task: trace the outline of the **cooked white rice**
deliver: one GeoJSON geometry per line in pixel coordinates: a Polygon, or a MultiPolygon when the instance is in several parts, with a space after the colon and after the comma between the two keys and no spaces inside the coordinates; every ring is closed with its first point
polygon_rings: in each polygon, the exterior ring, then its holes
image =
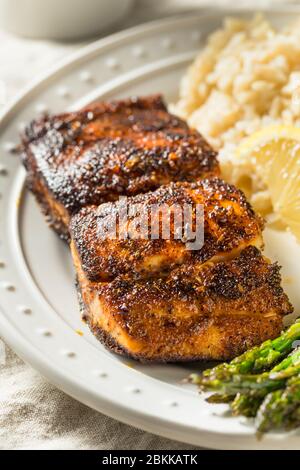
{"type": "Polygon", "coordinates": [[[276,31],[263,16],[257,15],[250,21],[233,18],[226,19],[222,28],[209,36],[206,45],[189,69],[181,82],[179,102],[172,107],[172,111],[187,120],[191,127],[197,128],[220,153],[220,160],[224,178],[244,189],[254,206],[263,213],[267,213],[271,208],[268,193],[254,167],[250,159],[238,160],[235,154],[235,148],[243,139],[259,129],[272,124],[291,124],[300,127],[300,20],[282,31],[276,31]]]}

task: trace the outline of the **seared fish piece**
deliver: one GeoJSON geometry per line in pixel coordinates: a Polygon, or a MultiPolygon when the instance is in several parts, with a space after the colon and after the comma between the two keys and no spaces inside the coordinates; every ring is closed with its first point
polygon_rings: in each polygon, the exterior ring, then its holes
{"type": "Polygon", "coordinates": [[[167,112],[166,107],[160,95],[142,98],[135,98],[107,103],[103,102],[92,104],[79,111],[52,116],[45,116],[32,122],[26,129],[22,136],[22,157],[27,173],[27,184],[35,195],[51,226],[64,238],[68,239],[68,225],[71,216],[84,206],[117,200],[120,195],[134,195],[153,190],[172,181],[196,181],[202,178],[220,174],[215,152],[197,131],[189,129],[186,123],[167,112]]]}
{"type": "Polygon", "coordinates": [[[167,277],[155,278],[134,278],[130,274],[118,276],[110,283],[88,281],[75,254],[81,300],[82,312],[92,331],[107,347],[120,354],[144,361],[151,361],[224,360],[231,359],[254,345],[259,344],[269,338],[277,337],[282,328],[282,317],[293,310],[280,285],[280,276],[278,266],[267,261],[256,247],[250,246],[243,250],[238,257],[215,263],[198,264],[190,266],[186,264],[170,272],[167,277]]]}
{"type": "MultiPolygon", "coordinates": [[[[129,216],[124,228],[121,221],[115,238],[103,237],[104,227],[109,225],[110,221],[120,213],[123,201],[103,204],[97,207],[93,206],[86,207],[73,217],[71,225],[72,239],[82,263],[83,269],[90,280],[96,281],[100,280],[104,281],[113,279],[120,274],[124,274],[128,272],[148,277],[155,275],[161,276],[163,272],[169,271],[175,266],[195,259],[201,263],[211,259],[217,259],[225,255],[231,255],[250,244],[261,247],[263,242],[261,232],[263,225],[263,220],[257,215],[253,211],[242,192],[218,178],[204,179],[196,183],[172,183],[151,193],[143,194],[127,199],[130,204],[139,205],[139,214],[148,215],[149,207],[166,205],[170,208],[175,205],[182,207],[186,204],[193,206],[200,204],[204,210],[204,244],[200,249],[194,250],[187,249],[186,244],[175,238],[173,225],[170,226],[170,239],[143,239],[139,238],[126,240],[118,238],[125,228],[129,230],[132,225],[139,236],[139,227],[134,227],[134,221],[137,215],[129,216]]],[[[154,213],[151,221],[161,220],[162,214],[154,213]]]]}
{"type": "Polygon", "coordinates": [[[108,347],[118,353],[145,361],[179,361],[204,359],[221,360],[229,359],[266,339],[275,337],[281,330],[283,316],[291,312],[292,308],[280,284],[279,267],[265,258],[259,249],[262,244],[262,221],[252,210],[242,193],[235,188],[216,178],[195,183],[177,183],[164,186],[154,192],[129,198],[131,204],[140,204],[145,211],[152,203],[169,204],[200,203],[204,205],[204,245],[198,250],[189,250],[183,241],[175,239],[172,231],[170,240],[112,240],[103,238],[101,230],[114,215],[120,202],[82,209],[71,221],[71,248],[78,279],[78,288],[83,315],[95,335],[108,347]]]}

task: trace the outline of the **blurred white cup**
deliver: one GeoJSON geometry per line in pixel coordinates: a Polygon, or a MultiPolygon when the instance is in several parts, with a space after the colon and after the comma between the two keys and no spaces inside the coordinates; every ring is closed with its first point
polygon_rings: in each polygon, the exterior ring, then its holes
{"type": "Polygon", "coordinates": [[[25,37],[62,40],[75,39],[96,35],[104,31],[107,31],[110,27],[119,22],[127,15],[131,8],[134,0],[0,0],[0,28],[25,37]]]}

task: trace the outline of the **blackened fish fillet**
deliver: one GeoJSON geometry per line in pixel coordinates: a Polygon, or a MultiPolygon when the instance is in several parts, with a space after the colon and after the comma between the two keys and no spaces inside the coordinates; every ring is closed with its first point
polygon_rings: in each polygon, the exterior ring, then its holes
{"type": "Polygon", "coordinates": [[[178,361],[207,359],[220,360],[229,359],[266,339],[276,337],[282,328],[283,316],[291,312],[292,308],[281,286],[279,267],[264,257],[260,250],[262,243],[262,220],[253,211],[242,193],[218,178],[192,183],[175,183],[161,187],[154,192],[129,198],[130,205],[139,204],[142,210],[154,204],[180,205],[198,203],[204,206],[204,244],[199,250],[188,250],[185,243],[171,235],[170,240],[120,239],[103,238],[101,229],[118,211],[120,202],[85,208],[71,219],[71,249],[76,270],[83,314],[95,335],[108,347],[118,353],[145,361],[178,361]]]}
{"type": "Polygon", "coordinates": [[[174,181],[196,181],[202,178],[220,174],[215,152],[198,132],[190,129],[185,122],[170,114],[160,96],[141,97],[106,103],[102,102],[94,103],[79,111],[52,116],[46,116],[34,121],[26,129],[22,136],[22,152],[23,162],[27,171],[27,183],[39,202],[51,226],[64,238],[68,239],[68,225],[71,216],[85,206],[117,200],[120,195],[134,195],[154,190],[164,184],[174,181]]]}

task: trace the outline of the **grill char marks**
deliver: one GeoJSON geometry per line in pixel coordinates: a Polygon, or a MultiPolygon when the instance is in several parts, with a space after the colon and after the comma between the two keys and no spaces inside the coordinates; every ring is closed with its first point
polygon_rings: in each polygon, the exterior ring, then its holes
{"type": "Polygon", "coordinates": [[[196,181],[204,177],[219,174],[219,168],[216,158],[216,154],[197,131],[189,129],[185,122],[168,113],[160,95],[143,98],[135,98],[108,103],[95,103],[77,112],[63,114],[50,117],[45,116],[31,123],[22,135],[23,147],[23,161],[28,173],[28,185],[35,194],[51,224],[64,238],[68,234],[67,225],[71,216],[84,206],[117,200],[120,195],[133,195],[153,190],[172,181],[196,181]]]}

